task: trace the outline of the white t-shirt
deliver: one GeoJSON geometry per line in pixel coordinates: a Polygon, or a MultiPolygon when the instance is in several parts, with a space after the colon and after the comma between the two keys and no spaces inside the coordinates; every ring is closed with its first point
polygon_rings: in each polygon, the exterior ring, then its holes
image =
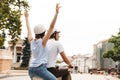
{"type": "Polygon", "coordinates": [[[59,41],[55,41],[54,39],[49,39],[47,43],[48,51],[48,61],[47,66],[48,68],[53,67],[55,67],[56,61],[56,60],[58,53],[60,53],[64,51],[63,47],[59,41]]]}

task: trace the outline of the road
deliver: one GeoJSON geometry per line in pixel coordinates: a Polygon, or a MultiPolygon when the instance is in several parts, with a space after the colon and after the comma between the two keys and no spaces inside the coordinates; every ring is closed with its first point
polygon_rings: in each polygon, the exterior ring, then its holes
{"type": "MultiPolygon", "coordinates": [[[[120,80],[120,79],[119,79],[114,76],[109,75],[105,75],[101,74],[103,75],[99,74],[91,74],[93,75],[89,74],[84,74],[76,73],[72,73],[71,76],[72,76],[72,80],[120,80]]],[[[17,71],[13,70],[14,71],[10,71],[12,72],[6,75],[0,74],[0,80],[30,80],[30,78],[29,78],[27,70],[17,70],[19,71],[15,70],[17,71]]]]}

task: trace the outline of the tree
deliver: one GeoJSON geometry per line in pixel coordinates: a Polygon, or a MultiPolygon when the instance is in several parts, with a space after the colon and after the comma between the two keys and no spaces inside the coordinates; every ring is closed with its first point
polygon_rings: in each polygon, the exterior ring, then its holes
{"type": "Polygon", "coordinates": [[[111,58],[114,54],[113,50],[110,50],[106,52],[105,51],[103,57],[106,58],[111,58]]]}
{"type": "MultiPolygon", "coordinates": [[[[21,32],[21,26],[22,28],[21,19],[23,9],[29,9],[29,6],[27,1],[25,0],[0,0],[0,31],[2,32],[6,30],[8,31],[8,32],[7,36],[8,34],[10,38],[13,45],[14,46],[19,38],[20,38],[21,32]]],[[[4,45],[5,40],[6,36],[2,37],[4,36],[0,36],[0,47],[1,49],[4,45]]]]}
{"type": "Polygon", "coordinates": [[[22,60],[21,67],[28,67],[29,63],[31,50],[30,49],[30,45],[28,39],[29,38],[25,38],[23,45],[25,45],[25,47],[23,49],[23,55],[22,60]]]}
{"type": "Polygon", "coordinates": [[[110,58],[114,60],[116,63],[116,61],[120,61],[120,32],[118,32],[117,36],[112,36],[108,41],[109,43],[113,43],[114,44],[113,49],[103,53],[103,57],[106,58],[110,58]]]}
{"type": "Polygon", "coordinates": [[[4,31],[2,31],[2,33],[0,35],[0,49],[4,49],[6,47],[2,46],[4,45],[6,35],[4,31]]]}

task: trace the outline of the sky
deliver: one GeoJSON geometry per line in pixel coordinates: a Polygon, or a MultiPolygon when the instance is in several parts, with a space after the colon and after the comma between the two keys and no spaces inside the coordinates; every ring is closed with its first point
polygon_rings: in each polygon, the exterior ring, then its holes
{"type": "MultiPolygon", "coordinates": [[[[42,24],[47,28],[49,27],[51,20],[52,20],[55,13],[55,9],[56,3],[60,3],[61,9],[60,7],[59,13],[56,24],[55,23],[55,28],[59,29],[61,31],[60,36],[60,41],[62,44],[64,48],[66,54],[69,56],[80,54],[93,54],[93,45],[98,43],[99,41],[107,39],[111,37],[111,35],[115,35],[118,33],[120,26],[120,0],[32,0],[28,0],[31,7],[30,6],[29,16],[31,28],[32,28],[37,24],[42,24]]],[[[21,37],[23,38],[27,36],[27,29],[26,29],[24,17],[22,19],[23,23],[22,30],[22,35],[21,37]]]]}

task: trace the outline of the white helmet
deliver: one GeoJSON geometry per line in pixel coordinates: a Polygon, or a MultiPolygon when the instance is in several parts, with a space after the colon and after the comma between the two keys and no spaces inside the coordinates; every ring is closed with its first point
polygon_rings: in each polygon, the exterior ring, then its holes
{"type": "Polygon", "coordinates": [[[43,25],[39,24],[35,26],[34,29],[34,33],[36,34],[40,34],[46,31],[45,27],[43,25]]]}

